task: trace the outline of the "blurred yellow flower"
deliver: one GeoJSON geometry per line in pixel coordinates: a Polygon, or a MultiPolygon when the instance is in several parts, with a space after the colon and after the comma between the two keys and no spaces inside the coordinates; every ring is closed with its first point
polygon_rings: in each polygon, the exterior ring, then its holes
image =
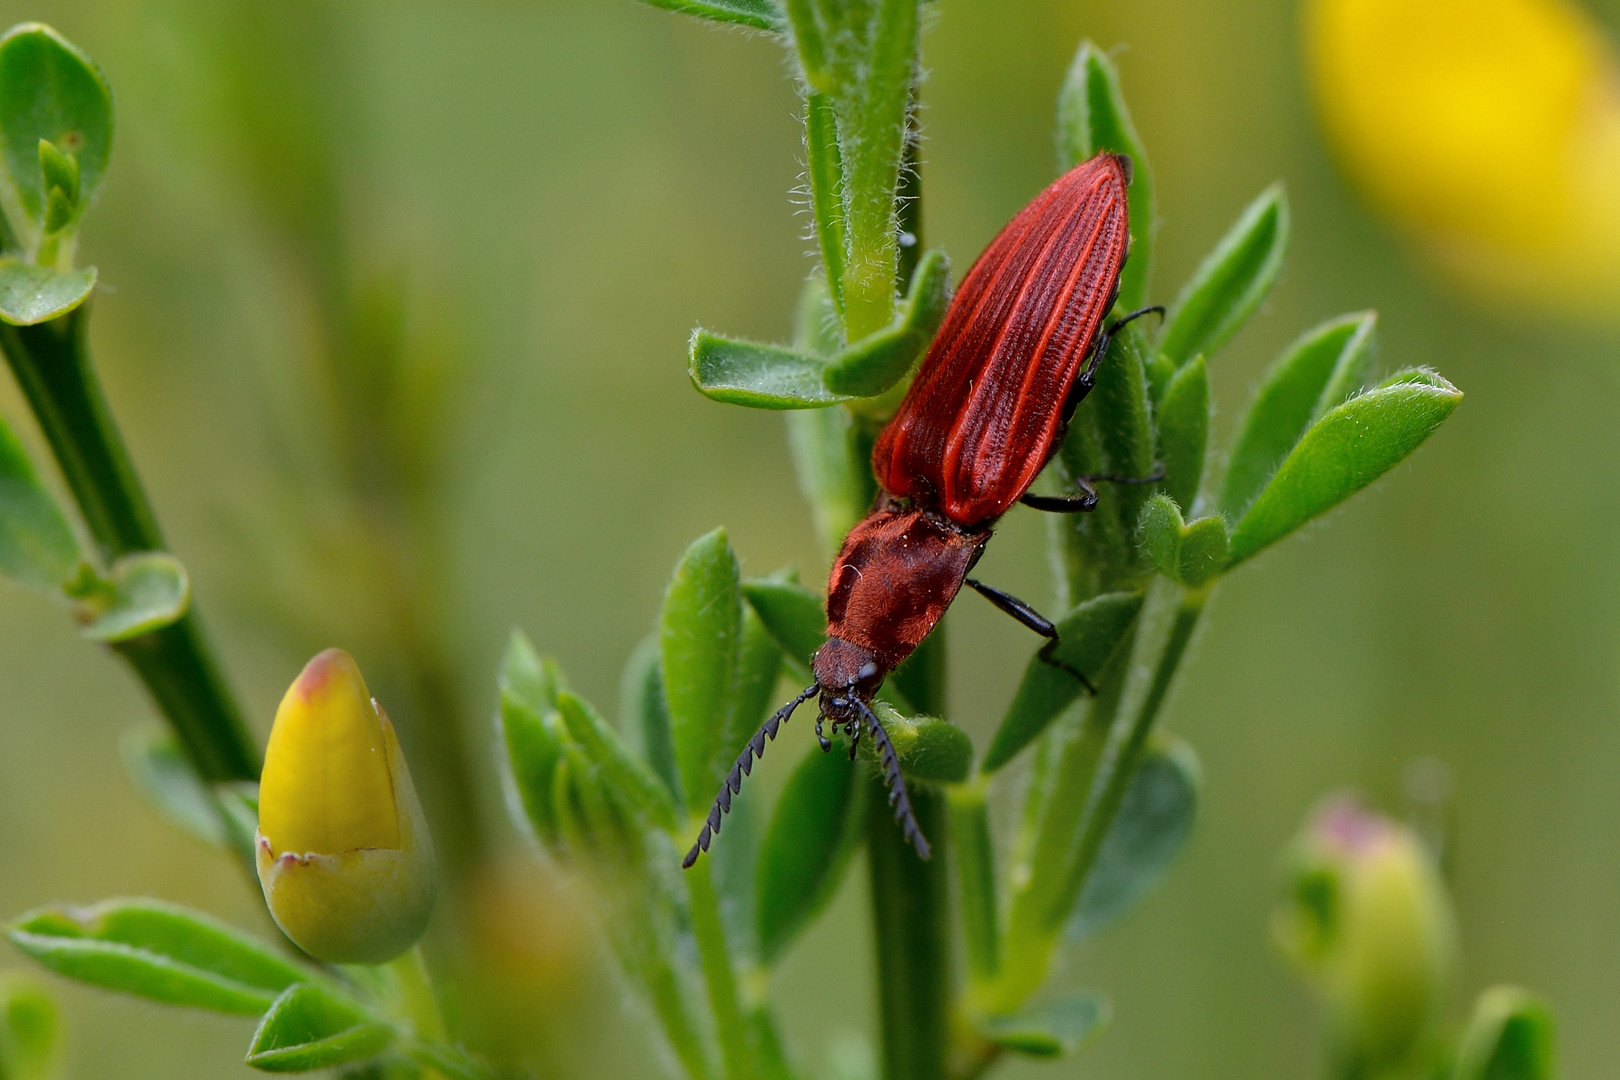
{"type": "Polygon", "coordinates": [[[1601,27],[1565,0],[1307,0],[1307,41],[1312,78],[1322,120],[1346,170],[1378,208],[1409,228],[1454,275],[1492,294],[1569,310],[1620,313],[1620,69],[1601,27]]]}
{"type": "Polygon", "coordinates": [[[356,662],[343,650],[329,648],[310,661],[282,699],[269,740],[260,789],[257,865],[268,908],[287,936],[312,956],[335,963],[382,963],[410,948],[425,929],[436,892],[432,842],[390,721],[370,695],[356,662]]]}
{"type": "Polygon", "coordinates": [[[1319,807],[1294,844],[1285,897],[1273,916],[1273,929],[1282,950],[1321,993],[1342,1059],[1362,1071],[1346,1075],[1373,1075],[1414,1062],[1442,1014],[1454,959],[1455,931],[1450,901],[1429,854],[1411,829],[1367,810],[1350,798],[1336,797],[1319,807]]]}

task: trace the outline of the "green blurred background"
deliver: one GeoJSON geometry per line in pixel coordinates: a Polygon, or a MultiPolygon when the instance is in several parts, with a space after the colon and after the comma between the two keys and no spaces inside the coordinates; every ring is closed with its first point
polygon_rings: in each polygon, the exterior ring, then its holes
{"type": "MultiPolygon", "coordinates": [[[[590,698],[611,709],[623,658],[650,627],[669,568],[691,537],[725,523],[749,573],[796,562],[812,580],[822,567],[776,417],[707,403],[686,382],[683,343],[693,324],[780,341],[808,260],[807,220],[790,199],[802,151],[782,54],[773,45],[621,0],[299,3],[276,0],[5,0],[0,21],[47,20],[96,57],[115,86],[120,124],[111,171],[82,252],[101,272],[93,342],[135,456],[262,734],[281,691],[316,647],[349,646],[421,755],[434,702],[465,725],[464,755],[480,796],[461,810],[505,854],[464,901],[508,960],[554,1071],[659,1076],[645,1022],[616,999],[579,917],[539,879],[501,810],[490,738],[494,672],[508,629],[521,625],[590,698]],[[341,418],[364,374],[337,387],[319,360],[375,295],[402,299],[407,425],[382,433],[341,418]],[[369,447],[396,438],[407,476],[368,486],[369,447]],[[405,608],[377,601],[376,578],[405,583],[405,608]],[[335,316],[320,299],[359,295],[335,316]]],[[[1468,393],[1463,408],[1423,452],[1347,507],[1223,585],[1166,717],[1206,764],[1205,810],[1187,856],[1140,911],[1071,958],[1061,979],[1113,993],[1117,1020],[1099,1045],[1074,1062],[1008,1067],[1006,1077],[1305,1077],[1320,1071],[1320,1037],[1311,1003],[1271,950],[1267,927],[1279,852],[1318,795],[1348,785],[1397,810],[1403,766],[1431,754],[1455,771],[1453,881],[1465,946],[1457,1009],[1486,983],[1519,981],[1556,1005],[1569,1076],[1601,1076],[1620,1053],[1620,649],[1620,342],[1613,335],[1484,308],[1437,285],[1345,190],[1312,124],[1290,0],[940,0],[925,39],[925,230],[963,265],[1052,174],[1051,106],[1073,47],[1086,35],[1112,49],[1155,170],[1162,226],[1153,293],[1165,301],[1246,202],[1274,177],[1286,180],[1296,215],[1290,262],[1266,309],[1212,370],[1222,426],[1230,427],[1266,362],[1305,325],[1351,309],[1381,311],[1383,366],[1433,364],[1468,393]]],[[[50,601],[0,588],[0,912],[136,892],[202,906],[259,930],[263,916],[236,869],[154,818],[122,776],[117,739],[152,713],[128,672],[81,640],[50,601]]],[[[164,1010],[59,984],[71,1024],[73,1077],[236,1077],[251,1023],[164,1010]]],[[[786,1023],[811,1066],[871,1027],[869,954],[860,873],[780,974],[786,1023]]],[[[971,597],[951,616],[954,716],[983,744],[1032,648],[1026,632],[971,597]]],[[[1033,600],[1048,596],[1041,522],[1015,511],[980,576],[1033,600]]],[[[789,755],[809,748],[809,729],[789,731],[789,755]]],[[[8,382],[0,406],[22,416],[8,382]]],[[[1597,15],[1620,27],[1620,1],[1597,15]]]]}

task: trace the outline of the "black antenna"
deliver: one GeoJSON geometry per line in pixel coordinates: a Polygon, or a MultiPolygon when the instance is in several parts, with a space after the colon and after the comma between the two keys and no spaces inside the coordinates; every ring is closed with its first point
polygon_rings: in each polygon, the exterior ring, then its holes
{"type": "Polygon", "coordinates": [[[730,811],[733,795],[740,791],[743,776],[750,774],[754,757],[762,758],[767,739],[774,740],[781,724],[785,722],[799,706],[820,690],[819,684],[813,683],[766,721],[745,746],[722,785],[695,843],[682,862],[682,869],[692,868],[701,853],[709,850],[712,836],[720,833],[723,816],[730,811]]]}
{"type": "Polygon", "coordinates": [[[868,729],[876,743],[881,768],[889,790],[889,804],[895,808],[895,820],[901,824],[906,841],[911,842],[920,858],[927,861],[931,854],[930,846],[915,817],[906,786],[898,764],[897,753],[888,735],[869,706],[859,698],[854,698],[856,704],[867,723],[868,729]]]}

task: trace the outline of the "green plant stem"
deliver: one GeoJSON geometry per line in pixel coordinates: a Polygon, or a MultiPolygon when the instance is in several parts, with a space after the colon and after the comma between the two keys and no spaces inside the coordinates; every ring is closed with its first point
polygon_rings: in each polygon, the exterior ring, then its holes
{"type": "Polygon", "coordinates": [[[1000,932],[994,850],[986,801],[987,779],[979,777],[967,783],[952,786],[948,792],[950,814],[959,886],[959,898],[969,971],[975,983],[989,982],[996,976],[1000,963],[1000,932]]]}
{"type": "MultiPolygon", "coordinates": [[[[88,303],[59,319],[32,327],[0,327],[0,345],[50,447],[84,521],[107,563],[134,552],[165,550],[163,538],[99,383],[88,343],[88,303]]],[[[176,732],[192,765],[205,781],[258,780],[261,762],[240,710],[229,690],[194,609],[171,625],[115,647],[139,675],[176,732]]]]}
{"type": "Polygon", "coordinates": [[[445,1023],[426,968],[420,945],[413,947],[387,965],[398,995],[401,1009],[419,1037],[432,1040],[443,1040],[446,1034],[445,1023]]]}
{"type": "Polygon", "coordinates": [[[696,941],[726,1073],[730,1080],[753,1080],[754,1072],[746,1022],[740,1000],[737,977],[720,912],[719,900],[709,870],[713,860],[706,860],[685,875],[689,888],[693,935],[696,941]]]}
{"type": "Polygon", "coordinates": [[[488,1065],[448,1042],[445,1021],[423,957],[421,946],[417,945],[386,965],[386,969],[393,982],[400,1010],[412,1028],[415,1038],[407,1044],[407,1054],[424,1067],[424,1080],[492,1080],[495,1074],[488,1065]]]}
{"type": "Polygon", "coordinates": [[[913,784],[910,796],[919,823],[933,845],[932,859],[921,861],[894,821],[885,786],[874,776],[868,795],[868,847],[879,983],[880,1023],[884,1080],[942,1080],[946,1075],[951,994],[945,800],[941,791],[913,784]]]}

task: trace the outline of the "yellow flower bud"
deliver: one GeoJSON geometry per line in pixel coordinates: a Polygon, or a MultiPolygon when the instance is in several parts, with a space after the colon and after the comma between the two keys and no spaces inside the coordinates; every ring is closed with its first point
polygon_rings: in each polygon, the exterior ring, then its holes
{"type": "Polygon", "coordinates": [[[382,963],[402,953],[420,937],[431,913],[436,889],[432,842],[390,720],[371,697],[354,658],[340,649],[327,649],[310,661],[283,697],[272,728],[260,785],[259,824],[256,839],[257,868],[269,910],[287,936],[312,956],[334,963],[382,963]]]}
{"type": "Polygon", "coordinates": [[[1279,945],[1322,994],[1340,1054],[1370,1075],[1406,1063],[1423,1050],[1442,1013],[1454,959],[1455,931],[1450,902],[1430,855],[1410,828],[1366,810],[1352,799],[1340,797],[1325,802],[1296,841],[1285,900],[1273,917],[1279,945]]]}
{"type": "Polygon", "coordinates": [[[1467,282],[1495,295],[1582,310],[1599,303],[1611,316],[1620,310],[1620,73],[1610,44],[1598,25],[1567,0],[1310,0],[1307,10],[1307,42],[1313,83],[1324,126],[1347,171],[1376,206],[1411,230],[1443,265],[1467,282]]]}

